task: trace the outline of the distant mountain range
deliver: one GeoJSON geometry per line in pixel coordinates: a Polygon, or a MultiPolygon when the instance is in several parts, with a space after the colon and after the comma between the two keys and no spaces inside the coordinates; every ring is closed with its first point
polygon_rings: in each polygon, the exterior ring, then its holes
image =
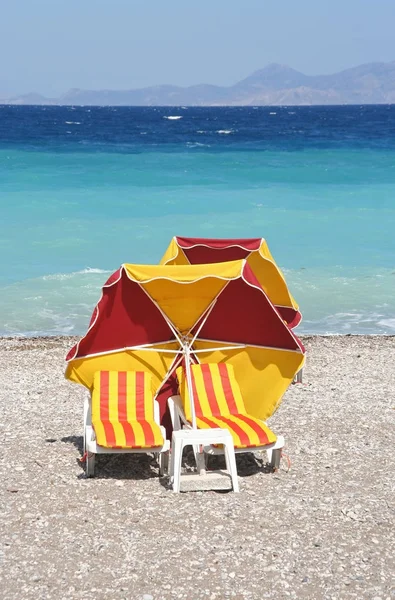
{"type": "Polygon", "coordinates": [[[388,63],[370,63],[329,75],[308,76],[285,65],[271,64],[229,87],[201,84],[188,87],[181,87],[169,85],[162,85],[124,91],[108,90],[92,90],[72,89],[58,98],[46,98],[37,93],[32,93],[15,97],[0,99],[0,104],[33,105],[94,105],[133,106],[209,106],[310,105],[369,104],[386,104],[395,103],[395,61],[388,63]]]}

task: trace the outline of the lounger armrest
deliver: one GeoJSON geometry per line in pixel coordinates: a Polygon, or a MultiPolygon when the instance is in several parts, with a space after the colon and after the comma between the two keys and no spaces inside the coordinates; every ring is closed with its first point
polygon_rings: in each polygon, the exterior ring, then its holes
{"type": "Polygon", "coordinates": [[[87,443],[92,442],[96,440],[96,437],[95,432],[92,426],[91,427],[90,425],[86,427],[86,441],[87,443]]]}
{"type": "Polygon", "coordinates": [[[84,424],[85,428],[86,426],[91,425],[92,421],[91,400],[91,396],[90,393],[85,395],[84,402],[84,424]]]}
{"type": "Polygon", "coordinates": [[[159,426],[160,424],[160,409],[159,402],[156,400],[154,400],[154,420],[159,426]]]}
{"type": "Polygon", "coordinates": [[[187,420],[184,413],[182,406],[181,396],[176,395],[168,398],[168,405],[172,423],[173,430],[178,430],[182,429],[183,425],[190,428],[190,424],[187,420]]]}

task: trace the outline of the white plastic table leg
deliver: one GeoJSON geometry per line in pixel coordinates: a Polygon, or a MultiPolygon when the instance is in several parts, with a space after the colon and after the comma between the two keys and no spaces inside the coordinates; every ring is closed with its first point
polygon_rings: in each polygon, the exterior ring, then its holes
{"type": "Polygon", "coordinates": [[[175,451],[174,446],[174,441],[172,441],[170,453],[170,458],[169,473],[169,477],[171,482],[173,481],[174,473],[174,455],[175,451]]]}
{"type": "Polygon", "coordinates": [[[172,464],[173,486],[173,492],[178,493],[180,492],[180,485],[181,467],[183,448],[183,440],[177,437],[173,438],[172,451],[172,464]]]}

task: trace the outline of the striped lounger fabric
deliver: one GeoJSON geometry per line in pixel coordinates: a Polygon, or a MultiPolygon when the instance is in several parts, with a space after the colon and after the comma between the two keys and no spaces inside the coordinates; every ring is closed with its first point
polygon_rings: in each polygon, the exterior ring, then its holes
{"type": "MultiPolygon", "coordinates": [[[[263,421],[247,414],[239,387],[234,374],[233,365],[220,363],[218,364],[196,364],[191,366],[192,384],[197,427],[202,429],[211,428],[218,428],[228,429],[232,435],[235,448],[245,448],[263,446],[276,442],[277,437],[263,421]]],[[[177,371],[181,398],[187,420],[191,421],[190,399],[186,383],[185,369],[181,366],[177,371]]]]}
{"type": "Polygon", "coordinates": [[[163,446],[164,440],[159,426],[154,419],[154,407],[151,375],[145,372],[107,371],[95,372],[92,396],[92,425],[96,435],[96,440],[98,445],[109,448],[134,448],[139,449],[150,448],[155,449],[163,446]]]}

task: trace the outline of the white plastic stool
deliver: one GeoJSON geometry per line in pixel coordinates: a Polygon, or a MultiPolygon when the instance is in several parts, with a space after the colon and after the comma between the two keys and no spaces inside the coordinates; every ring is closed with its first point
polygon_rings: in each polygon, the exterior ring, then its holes
{"type": "Polygon", "coordinates": [[[239,493],[239,489],[233,440],[230,433],[227,429],[213,428],[215,429],[184,429],[173,431],[172,438],[170,476],[173,481],[173,491],[177,493],[180,492],[180,487],[181,465],[183,450],[185,446],[192,445],[192,446],[201,445],[205,446],[213,444],[221,444],[224,446],[226,465],[231,478],[233,491],[239,493]]]}

